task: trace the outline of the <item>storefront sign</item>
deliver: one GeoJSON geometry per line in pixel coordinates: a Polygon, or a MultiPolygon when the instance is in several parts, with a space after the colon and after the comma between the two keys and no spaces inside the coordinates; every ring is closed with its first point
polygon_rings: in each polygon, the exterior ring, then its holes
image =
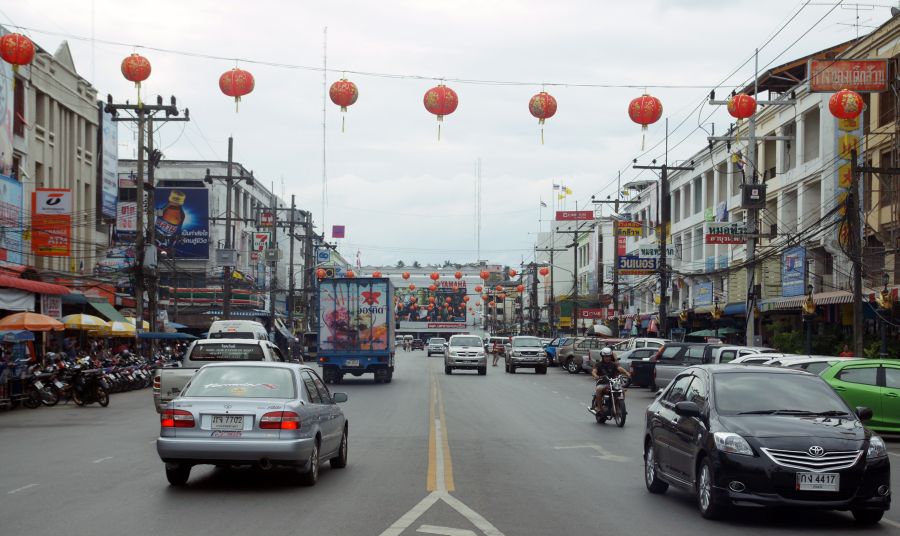
{"type": "Polygon", "coordinates": [[[41,295],[41,313],[44,315],[49,316],[58,320],[62,318],[62,298],[58,295],[41,295]]]}
{"type": "Polygon", "coordinates": [[[37,188],[32,195],[32,233],[31,237],[33,253],[38,256],[69,257],[71,252],[71,228],[72,194],[70,189],[37,188]]]}
{"type": "Polygon", "coordinates": [[[630,221],[618,221],[616,227],[617,236],[642,236],[642,232],[643,226],[642,222],[630,221]]]}
{"type": "Polygon", "coordinates": [[[787,249],[782,256],[782,296],[786,297],[801,296],[805,294],[806,256],[806,252],[804,247],[798,246],[787,249]]]}
{"type": "Polygon", "coordinates": [[[23,265],[22,214],[23,193],[22,184],[15,180],[7,177],[0,177],[0,261],[23,265]]]}
{"type": "Polygon", "coordinates": [[[888,89],[887,77],[888,73],[887,60],[810,60],[808,71],[810,79],[810,91],[831,93],[846,89],[858,92],[882,92],[888,89]]]}
{"type": "Polygon", "coordinates": [[[645,258],[632,255],[618,257],[618,273],[621,275],[651,275],[657,273],[658,269],[658,258],[645,258]]]}
{"type": "Polygon", "coordinates": [[[627,240],[625,236],[616,236],[617,247],[617,255],[621,256],[626,255],[626,242],[627,240]]]}
{"type": "Polygon", "coordinates": [[[587,211],[557,211],[555,216],[556,221],[570,221],[593,220],[594,216],[594,212],[589,210],[587,211]]]}
{"type": "Polygon", "coordinates": [[[713,222],[704,222],[705,244],[744,244],[747,240],[747,231],[746,224],[742,222],[719,223],[713,222]]]}
{"type": "Polygon", "coordinates": [[[578,317],[582,319],[599,319],[604,320],[613,316],[614,309],[610,308],[579,308],[578,313],[578,317]]]}
{"type": "Polygon", "coordinates": [[[254,232],[253,235],[252,247],[252,251],[257,253],[262,252],[266,249],[270,247],[271,241],[271,232],[254,232]]]}
{"type": "Polygon", "coordinates": [[[132,201],[121,201],[117,204],[116,225],[116,235],[122,238],[129,236],[133,239],[137,229],[136,217],[137,207],[137,203],[132,201]]]}
{"type": "MultiPolygon", "coordinates": [[[[636,250],[636,254],[641,257],[651,257],[660,258],[662,250],[660,247],[651,247],[640,247],[636,250]]],[[[667,245],[666,250],[666,256],[675,258],[676,254],[676,247],[672,245],[667,245]]]]}

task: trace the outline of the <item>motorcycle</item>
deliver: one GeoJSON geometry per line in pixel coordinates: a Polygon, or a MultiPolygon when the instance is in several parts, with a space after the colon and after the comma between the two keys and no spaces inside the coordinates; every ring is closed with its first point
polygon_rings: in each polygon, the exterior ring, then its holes
{"type": "Polygon", "coordinates": [[[103,385],[106,383],[102,376],[102,370],[96,369],[82,370],[78,369],[73,377],[72,383],[73,383],[71,394],[73,400],[77,405],[82,406],[96,402],[103,407],[107,407],[109,403],[108,387],[103,385]]]}
{"type": "Polygon", "coordinates": [[[618,427],[623,427],[626,421],[627,412],[624,397],[624,388],[625,378],[621,376],[611,379],[604,376],[597,380],[594,393],[589,408],[595,408],[596,388],[603,382],[608,382],[600,410],[589,409],[589,412],[595,415],[597,423],[604,424],[608,419],[613,419],[618,427]]]}

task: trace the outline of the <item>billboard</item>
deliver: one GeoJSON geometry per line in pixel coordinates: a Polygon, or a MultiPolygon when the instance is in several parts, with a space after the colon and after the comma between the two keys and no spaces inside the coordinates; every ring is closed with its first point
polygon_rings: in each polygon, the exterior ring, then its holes
{"type": "Polygon", "coordinates": [[[332,279],[321,282],[319,292],[319,353],[347,351],[382,350],[389,350],[389,338],[392,331],[390,323],[393,319],[390,310],[391,295],[388,281],[367,279],[332,279]]]}
{"type": "Polygon", "coordinates": [[[117,203],[116,220],[116,235],[118,239],[126,241],[134,241],[137,228],[137,203],[133,201],[123,201],[117,203]]]}
{"type": "Polygon", "coordinates": [[[742,222],[704,222],[704,228],[705,244],[746,244],[748,233],[746,223],[742,222]]]}
{"type": "Polygon", "coordinates": [[[805,294],[805,287],[806,255],[805,248],[800,246],[787,249],[782,255],[782,296],[786,297],[801,296],[805,294]]]}
{"type": "Polygon", "coordinates": [[[101,124],[101,140],[102,148],[101,171],[101,214],[103,218],[112,219],[117,217],[118,179],[118,124],[112,120],[112,115],[104,112],[102,102],[99,109],[101,124]]]}
{"type": "Polygon", "coordinates": [[[32,194],[31,250],[36,256],[69,257],[71,253],[72,194],[71,189],[38,188],[32,194]]]}
{"type": "Polygon", "coordinates": [[[617,236],[642,236],[643,226],[642,222],[636,221],[618,221],[616,227],[617,236]]]}
{"type": "Polygon", "coordinates": [[[888,75],[887,60],[810,60],[808,70],[810,82],[810,91],[831,93],[846,89],[858,92],[881,92],[889,90],[887,80],[888,75]]]}
{"type": "Polygon", "coordinates": [[[23,243],[22,236],[23,232],[22,215],[23,191],[21,183],[8,177],[0,176],[0,260],[16,264],[23,264],[23,243]]]}
{"type": "Polygon", "coordinates": [[[158,246],[162,248],[175,248],[175,258],[184,259],[209,259],[209,191],[205,188],[156,188],[155,207],[155,228],[158,246]]]}
{"type": "Polygon", "coordinates": [[[406,287],[402,287],[395,289],[397,319],[402,329],[446,327],[460,327],[467,324],[467,309],[468,305],[465,299],[467,292],[465,281],[439,281],[437,289],[433,292],[426,287],[416,287],[413,291],[406,287]]]}

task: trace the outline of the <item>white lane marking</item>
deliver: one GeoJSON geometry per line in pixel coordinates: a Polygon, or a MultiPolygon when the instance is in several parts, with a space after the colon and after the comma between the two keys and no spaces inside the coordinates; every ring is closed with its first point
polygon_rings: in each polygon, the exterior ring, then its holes
{"type": "Polygon", "coordinates": [[[889,455],[897,457],[900,457],[900,453],[888,452],[889,455]]]}
{"type": "Polygon", "coordinates": [[[98,464],[108,460],[113,459],[113,456],[106,456],[108,457],[103,457],[95,460],[91,463],[98,464]]]}
{"type": "Polygon", "coordinates": [[[382,532],[380,536],[399,536],[426,511],[440,499],[438,492],[432,492],[424,498],[410,510],[404,514],[387,529],[382,532]]]}
{"type": "Polygon", "coordinates": [[[441,527],[429,525],[423,525],[418,528],[416,532],[443,536],[476,536],[475,532],[465,529],[460,529],[445,527],[441,527]]]}
{"type": "Polygon", "coordinates": [[[502,532],[495,527],[482,516],[448,493],[444,493],[442,499],[470,522],[483,532],[487,536],[504,536],[502,532]]]}
{"type": "Polygon", "coordinates": [[[889,519],[884,519],[884,517],[881,521],[881,523],[885,523],[889,525],[893,526],[897,528],[900,528],[900,523],[894,521],[889,519]]]}
{"type": "Polygon", "coordinates": [[[28,489],[38,486],[39,484],[35,483],[31,483],[31,484],[26,485],[7,492],[10,495],[15,494],[28,489]]]}
{"type": "Polygon", "coordinates": [[[591,449],[597,452],[599,455],[592,455],[592,457],[609,461],[622,462],[630,461],[628,457],[613,454],[598,444],[586,444],[584,445],[562,446],[556,446],[553,448],[558,450],[577,449],[591,449]]]}
{"type": "Polygon", "coordinates": [[[443,446],[443,439],[442,424],[439,418],[435,418],[435,438],[436,450],[435,454],[436,472],[436,491],[446,491],[445,468],[443,446]]]}

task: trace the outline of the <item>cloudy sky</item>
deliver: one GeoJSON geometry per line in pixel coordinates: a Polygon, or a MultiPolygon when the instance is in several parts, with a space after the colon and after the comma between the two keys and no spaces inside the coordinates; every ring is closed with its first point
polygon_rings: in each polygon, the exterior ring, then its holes
{"type": "MultiPolygon", "coordinates": [[[[417,0],[349,1],[309,1],[159,0],[150,4],[112,0],[32,0],[0,4],[0,24],[21,28],[42,47],[53,52],[64,38],[69,42],[79,73],[118,101],[135,100],[135,88],[120,75],[120,60],[135,50],[150,59],[154,71],[144,86],[148,94],[177,95],[179,106],[190,107],[192,122],[166,125],[156,142],[171,159],[226,159],[228,135],[235,137],[235,158],[289,199],[292,193],[328,233],[334,223],[348,226],[340,249],[351,258],[360,250],[363,264],[407,262],[472,261],[476,260],[475,169],[480,158],[482,173],[481,259],[511,264],[530,259],[539,222],[541,199],[551,205],[553,182],[572,189],[565,208],[586,207],[592,194],[603,198],[615,192],[616,174],[632,179],[631,160],[661,158],[660,148],[641,152],[641,129],[627,118],[627,104],[645,90],[661,99],[671,126],[670,161],[686,158],[705,145],[705,128],[726,129],[729,115],[700,103],[714,86],[724,95],[753,77],[752,51],[759,46],[760,71],[865,33],[890,18],[888,0],[859,6],[789,0],[659,0],[603,1],[459,0],[438,3],[417,0]],[[346,113],[346,130],[342,134],[340,109],[329,101],[325,104],[327,200],[323,208],[323,41],[327,26],[327,84],[345,75],[359,86],[359,101],[346,113]],[[459,109],[443,121],[441,141],[437,141],[437,121],[423,106],[423,93],[443,78],[459,94],[459,109]],[[242,101],[239,114],[217,87],[218,76],[236,64],[255,75],[256,90],[242,101]],[[545,124],[545,145],[540,144],[540,129],[526,104],[543,86],[558,99],[559,112],[545,124]]],[[[121,127],[120,157],[134,157],[133,132],[121,127]]],[[[664,138],[663,120],[648,130],[648,150],[664,138]]]]}

